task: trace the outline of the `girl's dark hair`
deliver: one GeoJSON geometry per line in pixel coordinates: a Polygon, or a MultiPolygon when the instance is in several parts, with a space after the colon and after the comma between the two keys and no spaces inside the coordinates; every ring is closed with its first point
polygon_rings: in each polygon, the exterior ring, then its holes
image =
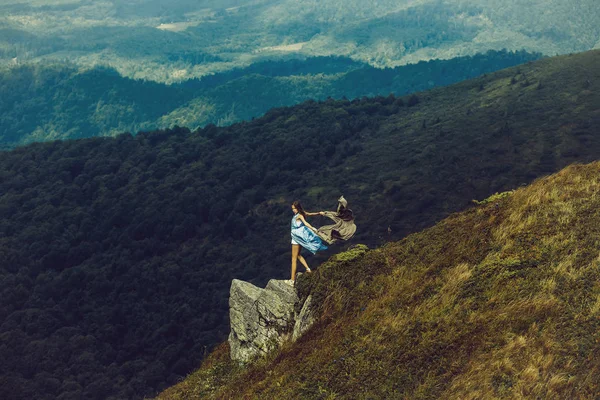
{"type": "Polygon", "coordinates": [[[292,204],[302,216],[306,217],[306,214],[302,206],[299,201],[295,200],[292,204]]]}

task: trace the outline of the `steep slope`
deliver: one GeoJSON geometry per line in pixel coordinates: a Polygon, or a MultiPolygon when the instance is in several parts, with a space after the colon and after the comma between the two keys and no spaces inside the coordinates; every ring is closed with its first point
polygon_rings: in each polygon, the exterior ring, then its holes
{"type": "MultiPolygon", "coordinates": [[[[600,50],[582,54],[546,59],[441,89],[401,98],[391,96],[351,101],[308,102],[292,108],[271,110],[262,118],[224,128],[208,126],[193,133],[186,129],[59,142],[39,143],[0,154],[0,334],[6,346],[0,346],[0,398],[23,399],[54,397],[141,398],[177,381],[198,365],[206,350],[225,338],[228,330],[227,301],[232,277],[264,286],[269,278],[287,278],[289,269],[289,202],[299,198],[309,210],[334,208],[337,197],[343,193],[357,216],[357,241],[373,247],[420,230],[496,191],[511,189],[577,161],[593,161],[600,153],[600,50]]],[[[333,248],[324,255],[307,260],[313,267],[340,248],[333,248]]],[[[313,219],[315,226],[327,222],[313,219]]]]}
{"type": "Polygon", "coordinates": [[[207,361],[203,367],[180,384],[162,393],[158,399],[220,398],[303,399],[331,398],[350,399],[434,398],[469,399],[494,398],[593,399],[600,390],[600,360],[596,355],[600,348],[600,161],[587,165],[575,165],[514,192],[493,196],[470,210],[451,216],[429,229],[365,254],[360,253],[336,256],[313,274],[302,277],[299,291],[304,297],[309,293],[320,300],[320,318],[316,325],[296,343],[245,369],[229,361],[227,348],[222,346],[207,361]]]}

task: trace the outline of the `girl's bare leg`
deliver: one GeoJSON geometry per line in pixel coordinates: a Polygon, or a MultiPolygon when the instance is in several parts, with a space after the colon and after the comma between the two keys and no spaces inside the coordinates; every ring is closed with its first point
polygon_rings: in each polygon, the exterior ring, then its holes
{"type": "Polygon", "coordinates": [[[307,272],[309,273],[312,272],[303,256],[299,254],[298,257],[297,257],[301,264],[305,267],[307,272]]]}
{"type": "Polygon", "coordinates": [[[292,250],[291,271],[291,281],[295,281],[296,270],[297,266],[297,261],[300,250],[300,245],[294,244],[292,246],[292,250]]]}

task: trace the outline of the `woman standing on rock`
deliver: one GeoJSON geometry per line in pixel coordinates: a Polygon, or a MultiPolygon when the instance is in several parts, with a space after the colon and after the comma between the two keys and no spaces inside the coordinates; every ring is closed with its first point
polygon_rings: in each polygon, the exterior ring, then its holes
{"type": "Polygon", "coordinates": [[[305,220],[306,213],[303,209],[299,201],[294,201],[291,206],[294,215],[291,222],[291,237],[292,251],[291,274],[291,280],[292,285],[295,281],[297,262],[299,260],[301,264],[305,267],[307,272],[311,272],[306,261],[302,255],[300,255],[300,245],[314,254],[318,251],[327,249],[328,247],[324,244],[322,240],[316,233],[317,230],[305,220]]]}

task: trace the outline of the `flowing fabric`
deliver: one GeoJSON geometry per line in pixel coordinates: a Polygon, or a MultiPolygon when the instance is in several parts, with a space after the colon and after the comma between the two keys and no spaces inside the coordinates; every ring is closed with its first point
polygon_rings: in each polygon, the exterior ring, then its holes
{"type": "Polygon", "coordinates": [[[317,230],[317,233],[329,246],[339,240],[349,240],[356,233],[356,226],[354,222],[354,216],[352,210],[348,209],[348,202],[342,195],[338,200],[337,212],[325,211],[320,214],[334,221],[334,225],[323,226],[317,230]]]}
{"type": "Polygon", "coordinates": [[[314,254],[318,251],[325,250],[328,248],[323,242],[321,238],[312,231],[300,220],[298,220],[300,226],[297,226],[296,221],[297,215],[294,215],[291,222],[291,233],[292,239],[304,248],[314,254]]]}
{"type": "MultiPolygon", "coordinates": [[[[334,221],[334,224],[321,227],[317,230],[317,234],[327,243],[330,245],[340,240],[348,240],[356,233],[356,226],[353,217],[344,219],[344,215],[340,216],[338,212],[326,211],[322,213],[322,215],[329,218],[334,221]]],[[[345,210],[350,212],[351,216],[351,210],[345,210]]]]}

